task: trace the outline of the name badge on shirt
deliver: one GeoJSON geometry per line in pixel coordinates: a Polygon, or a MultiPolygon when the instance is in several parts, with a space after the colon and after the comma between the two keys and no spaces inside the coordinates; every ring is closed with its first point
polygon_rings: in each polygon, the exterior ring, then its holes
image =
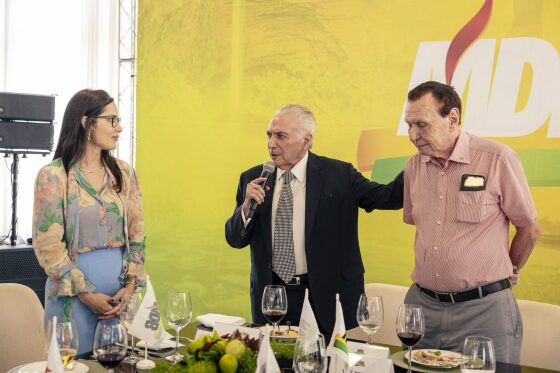
{"type": "Polygon", "coordinates": [[[460,191],[476,191],[485,190],[486,184],[486,180],[484,176],[480,175],[473,175],[465,174],[461,176],[461,180],[460,191]]]}

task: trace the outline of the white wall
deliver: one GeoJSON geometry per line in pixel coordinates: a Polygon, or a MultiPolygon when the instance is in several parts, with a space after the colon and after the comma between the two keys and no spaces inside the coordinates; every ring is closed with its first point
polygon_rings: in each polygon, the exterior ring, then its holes
{"type": "MultiPolygon", "coordinates": [[[[105,89],[118,101],[118,15],[119,5],[117,0],[0,0],[0,91],[26,93],[56,95],[55,120],[55,148],[64,110],[71,96],[80,89],[86,88],[105,89]]],[[[17,234],[25,239],[31,237],[32,221],[33,187],[35,177],[40,167],[52,160],[52,152],[50,156],[31,155],[19,162],[18,221],[17,234]]],[[[9,169],[13,158],[0,158],[0,238],[9,234],[11,215],[11,189],[9,169]]]]}

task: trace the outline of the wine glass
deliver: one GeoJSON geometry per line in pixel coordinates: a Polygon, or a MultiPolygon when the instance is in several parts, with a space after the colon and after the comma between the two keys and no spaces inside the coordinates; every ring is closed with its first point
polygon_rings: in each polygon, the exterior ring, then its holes
{"type": "Polygon", "coordinates": [[[278,328],[278,323],[283,319],[287,312],[288,306],[286,291],[283,285],[267,285],[264,290],[262,298],[261,308],[264,316],[269,322],[273,324],[273,335],[275,335],[274,330],[278,328]]]}
{"type": "Polygon", "coordinates": [[[461,366],[461,373],[491,372],[495,372],[496,364],[494,348],[492,340],[490,338],[481,336],[468,336],[465,340],[463,348],[463,354],[461,366]]]}
{"type": "Polygon", "coordinates": [[[114,317],[112,318],[103,320],[99,320],[95,331],[93,345],[93,352],[97,360],[103,367],[107,368],[107,372],[113,372],[113,368],[119,365],[123,361],[126,356],[127,350],[127,335],[126,330],[122,324],[120,319],[114,317]]]}
{"type": "Polygon", "coordinates": [[[179,331],[183,328],[190,322],[192,315],[192,306],[189,292],[185,291],[169,291],[168,293],[165,311],[165,316],[169,324],[176,332],[176,351],[174,355],[166,357],[166,359],[174,364],[182,360],[185,357],[179,353],[179,331]]]}
{"type": "Polygon", "coordinates": [[[381,326],[384,317],[383,310],[383,305],[381,296],[373,295],[368,296],[366,293],[360,295],[357,311],[357,321],[360,327],[368,336],[367,344],[373,344],[372,340],[373,336],[381,326]]]}
{"type": "Polygon", "coordinates": [[[411,373],[412,347],[416,345],[423,338],[425,330],[424,323],[424,318],[422,309],[419,305],[409,304],[402,304],[399,308],[396,321],[396,332],[398,337],[401,341],[408,349],[408,369],[407,373],[411,373]]]}
{"type": "MultiPolygon", "coordinates": [[[[122,322],[128,333],[137,311],[140,305],[142,299],[141,293],[134,292],[126,295],[124,301],[125,305],[120,313],[120,317],[122,322]]],[[[125,363],[134,365],[137,362],[143,358],[139,355],[138,355],[135,349],[135,337],[129,334],[130,338],[131,351],[128,357],[124,361],[125,363]]]]}
{"type": "MultiPolygon", "coordinates": [[[[62,360],[62,364],[65,370],[70,370],[74,369],[76,363],[75,359],[79,348],[79,341],[77,324],[75,320],[71,318],[64,318],[58,320],[56,326],[56,338],[62,360]]],[[[52,320],[49,320],[47,327],[46,337],[47,344],[46,349],[48,355],[48,349],[53,331],[52,320]]]]}
{"type": "Polygon", "coordinates": [[[294,350],[294,366],[296,373],[322,373],[326,367],[326,354],[325,341],[323,335],[319,333],[318,334],[297,339],[294,350]]]}

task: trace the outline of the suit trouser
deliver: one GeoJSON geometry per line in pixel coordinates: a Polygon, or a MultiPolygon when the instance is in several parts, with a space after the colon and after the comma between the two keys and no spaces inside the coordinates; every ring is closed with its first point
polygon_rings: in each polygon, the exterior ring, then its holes
{"type": "Polygon", "coordinates": [[[422,292],[416,285],[412,285],[405,298],[405,304],[417,304],[422,307],[425,320],[425,336],[415,348],[434,348],[462,352],[463,344],[466,337],[470,335],[479,335],[491,338],[493,342],[497,361],[508,363],[519,364],[523,329],[522,318],[516,300],[510,288],[490,294],[483,298],[457,303],[443,303],[422,292]]]}

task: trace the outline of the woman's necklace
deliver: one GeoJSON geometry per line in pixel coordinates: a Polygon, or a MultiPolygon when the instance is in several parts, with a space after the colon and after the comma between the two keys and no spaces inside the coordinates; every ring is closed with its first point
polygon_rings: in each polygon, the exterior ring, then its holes
{"type": "Polygon", "coordinates": [[[83,168],[80,166],[78,166],[80,170],[86,173],[98,173],[104,170],[104,168],[100,168],[99,170],[87,170],[83,168]]]}

